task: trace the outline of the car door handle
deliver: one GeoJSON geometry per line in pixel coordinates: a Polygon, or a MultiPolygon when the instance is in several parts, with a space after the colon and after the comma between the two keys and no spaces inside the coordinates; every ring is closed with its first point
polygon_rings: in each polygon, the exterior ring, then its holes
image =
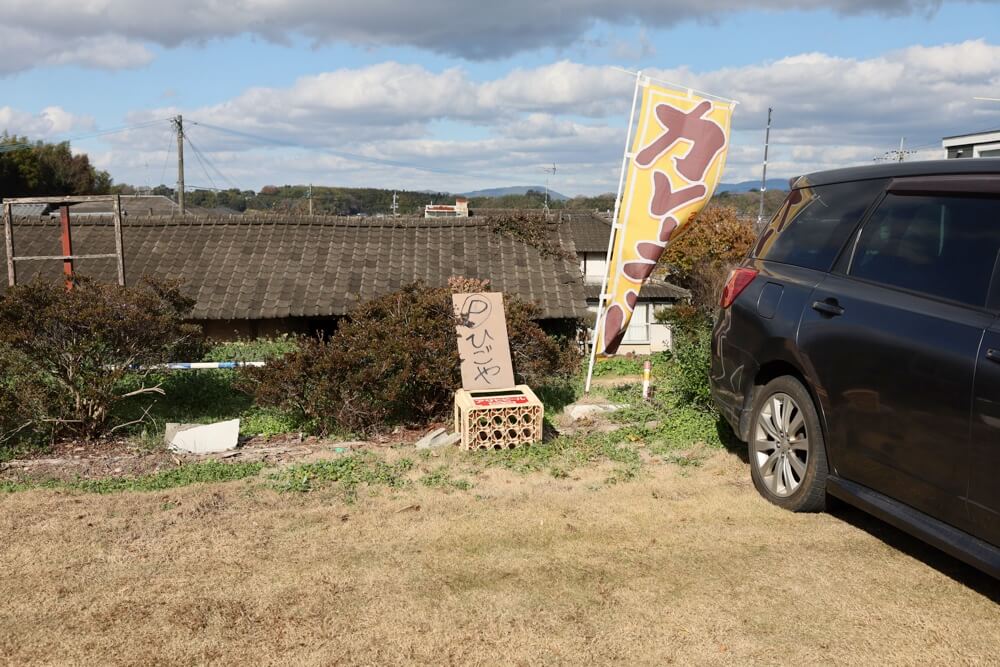
{"type": "Polygon", "coordinates": [[[986,353],[986,357],[992,361],[1000,363],[1000,350],[989,348],[986,353]]]}
{"type": "Polygon", "coordinates": [[[826,301],[814,301],[812,305],[813,309],[821,313],[832,316],[841,316],[844,312],[844,308],[839,305],[835,300],[828,300],[826,301]]]}

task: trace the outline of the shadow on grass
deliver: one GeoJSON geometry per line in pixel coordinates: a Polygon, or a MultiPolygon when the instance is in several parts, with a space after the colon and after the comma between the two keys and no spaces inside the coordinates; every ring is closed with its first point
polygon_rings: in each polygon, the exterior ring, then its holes
{"type": "Polygon", "coordinates": [[[749,460],[746,443],[741,441],[724,418],[719,416],[716,422],[716,431],[719,441],[728,452],[737,456],[744,464],[748,464],[749,460]]]}
{"type": "Polygon", "coordinates": [[[891,547],[916,559],[996,603],[1000,604],[1000,580],[995,579],[973,567],[881,520],[857,508],[836,499],[829,499],[828,511],[831,515],[864,531],[891,547]]]}
{"type": "Polygon", "coordinates": [[[573,383],[568,381],[566,382],[542,386],[534,390],[536,395],[544,405],[546,414],[554,414],[560,412],[568,405],[576,401],[579,394],[578,387],[573,383]]]}

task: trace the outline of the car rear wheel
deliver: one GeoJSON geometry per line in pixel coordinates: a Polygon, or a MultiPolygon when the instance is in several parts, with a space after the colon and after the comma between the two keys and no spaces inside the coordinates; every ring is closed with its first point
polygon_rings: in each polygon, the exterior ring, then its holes
{"type": "Polygon", "coordinates": [[[807,390],[795,377],[783,376],[771,381],[757,391],[754,401],[748,449],[752,477],[755,487],[768,500],[786,509],[799,512],[821,511],[825,508],[827,467],[825,445],[816,409],[807,390]]]}

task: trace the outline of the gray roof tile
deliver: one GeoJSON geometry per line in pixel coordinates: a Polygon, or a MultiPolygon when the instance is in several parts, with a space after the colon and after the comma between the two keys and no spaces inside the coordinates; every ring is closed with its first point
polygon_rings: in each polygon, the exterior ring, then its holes
{"type": "MultiPolygon", "coordinates": [[[[586,296],[578,268],[572,259],[543,254],[527,244],[493,233],[486,218],[435,220],[399,218],[369,220],[287,216],[202,218],[128,217],[123,224],[127,282],[134,284],[145,275],[162,278],[180,278],[195,301],[194,319],[260,319],[290,316],[342,316],[361,301],[386,294],[418,279],[432,286],[443,286],[454,275],[490,280],[494,288],[538,303],[544,318],[583,317],[586,313],[586,296]]],[[[18,255],[59,254],[59,226],[49,219],[15,220],[15,244],[18,255]]],[[[113,227],[109,219],[82,215],[73,222],[74,252],[96,253],[114,252],[113,227]]],[[[112,283],[117,277],[115,260],[77,261],[77,273],[112,283]]],[[[56,279],[61,275],[61,262],[19,262],[19,283],[40,275],[56,279]]],[[[552,234],[570,253],[575,252],[566,224],[548,223],[552,234]]],[[[6,280],[0,280],[0,295],[6,290],[6,280]]]]}

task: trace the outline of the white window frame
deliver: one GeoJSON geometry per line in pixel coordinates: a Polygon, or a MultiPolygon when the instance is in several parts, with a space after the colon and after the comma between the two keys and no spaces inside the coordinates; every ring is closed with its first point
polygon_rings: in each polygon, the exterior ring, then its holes
{"type": "Polygon", "coordinates": [[[631,344],[649,344],[651,339],[650,336],[650,318],[651,304],[645,302],[637,303],[625,335],[622,340],[622,344],[626,345],[631,344]],[[640,306],[643,316],[640,320],[636,317],[640,311],[640,306]]]}

